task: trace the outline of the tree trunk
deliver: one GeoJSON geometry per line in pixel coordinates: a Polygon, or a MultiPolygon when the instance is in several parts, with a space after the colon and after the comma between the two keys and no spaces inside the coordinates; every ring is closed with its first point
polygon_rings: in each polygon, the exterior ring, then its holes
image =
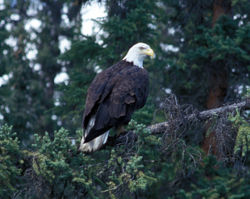
{"type": "MultiPolygon", "coordinates": [[[[218,107],[222,105],[228,89],[228,73],[226,65],[226,63],[222,61],[223,62],[211,63],[211,64],[209,76],[210,78],[209,83],[210,81],[210,87],[208,96],[206,104],[207,108],[210,109],[218,107]]],[[[231,11],[231,1],[229,0],[214,0],[213,5],[213,13],[212,26],[213,28],[219,18],[224,15],[228,15],[231,11]]],[[[219,160],[221,156],[221,155],[217,147],[219,143],[217,143],[216,136],[216,132],[210,132],[208,136],[204,138],[202,146],[203,149],[206,153],[207,154],[211,153],[215,155],[219,160]]],[[[212,124],[208,124],[205,131],[209,131],[208,130],[211,125],[212,124]]]]}
{"type": "Polygon", "coordinates": [[[214,0],[213,5],[213,13],[212,26],[213,28],[215,24],[220,17],[224,15],[229,15],[231,12],[231,0],[214,0]]]}

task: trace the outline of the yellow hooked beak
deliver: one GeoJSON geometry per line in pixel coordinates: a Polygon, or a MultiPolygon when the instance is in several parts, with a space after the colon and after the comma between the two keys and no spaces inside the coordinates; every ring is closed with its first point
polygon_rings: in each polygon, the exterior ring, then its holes
{"type": "Polygon", "coordinates": [[[150,56],[151,59],[155,58],[155,54],[153,50],[150,48],[146,49],[143,51],[144,54],[150,56]]]}

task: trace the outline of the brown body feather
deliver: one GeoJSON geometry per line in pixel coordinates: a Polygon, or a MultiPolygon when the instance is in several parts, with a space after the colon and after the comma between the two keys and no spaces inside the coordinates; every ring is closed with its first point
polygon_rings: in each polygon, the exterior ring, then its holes
{"type": "Polygon", "coordinates": [[[149,85],[148,74],[146,70],[123,60],[114,65],[98,74],[93,81],[88,89],[87,96],[83,118],[83,127],[84,131],[87,128],[90,121],[93,116],[95,117],[94,125],[87,134],[85,132],[84,138],[84,144],[94,139],[103,134],[111,128],[126,124],[131,120],[132,113],[137,109],[142,108],[145,104],[148,94],[148,89],[149,85]]]}

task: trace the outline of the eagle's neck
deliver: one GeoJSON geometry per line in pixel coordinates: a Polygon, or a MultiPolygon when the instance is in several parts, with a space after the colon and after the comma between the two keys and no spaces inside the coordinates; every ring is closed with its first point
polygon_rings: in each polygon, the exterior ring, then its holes
{"type": "Polygon", "coordinates": [[[135,53],[132,53],[128,52],[127,55],[122,59],[128,62],[132,62],[135,66],[137,66],[141,68],[143,68],[143,63],[144,57],[139,55],[135,53]]]}

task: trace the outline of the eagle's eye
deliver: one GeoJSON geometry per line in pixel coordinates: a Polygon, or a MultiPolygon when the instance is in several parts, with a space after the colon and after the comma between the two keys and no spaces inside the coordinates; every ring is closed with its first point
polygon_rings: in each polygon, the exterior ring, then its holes
{"type": "Polygon", "coordinates": [[[146,49],[146,47],[144,46],[140,46],[139,49],[142,50],[146,49]]]}

